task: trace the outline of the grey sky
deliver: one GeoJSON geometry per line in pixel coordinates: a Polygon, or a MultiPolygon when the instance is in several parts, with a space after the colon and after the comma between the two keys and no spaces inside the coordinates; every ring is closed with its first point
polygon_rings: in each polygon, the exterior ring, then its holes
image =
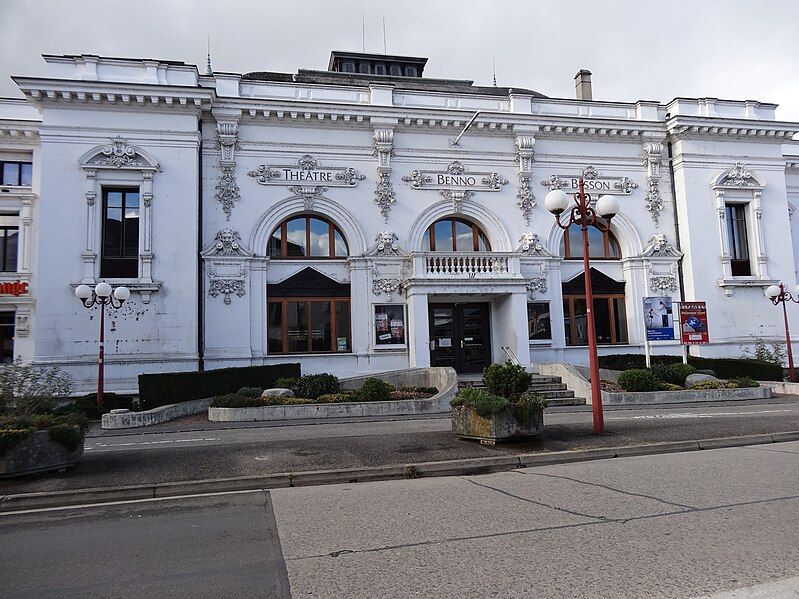
{"type": "Polygon", "coordinates": [[[381,18],[386,20],[388,53],[429,56],[427,76],[473,79],[478,84],[490,84],[492,57],[496,64],[498,84],[531,88],[553,97],[574,97],[573,76],[580,67],[593,71],[594,99],[629,101],[639,99],[668,100],[676,96],[752,99],[779,103],[779,119],[799,121],[799,34],[799,0],[670,0],[666,1],[620,0],[555,2],[526,0],[415,0],[386,2],[363,0],[201,0],[137,0],[125,3],[111,0],[0,0],[0,96],[20,95],[9,75],[36,75],[45,73],[41,53],[70,54],[80,53],[179,60],[204,66],[206,38],[210,34],[214,69],[237,72],[264,70],[295,72],[299,68],[326,68],[330,49],[362,50],[362,14],[366,24],[366,51],[381,52],[383,47],[381,18]]]}

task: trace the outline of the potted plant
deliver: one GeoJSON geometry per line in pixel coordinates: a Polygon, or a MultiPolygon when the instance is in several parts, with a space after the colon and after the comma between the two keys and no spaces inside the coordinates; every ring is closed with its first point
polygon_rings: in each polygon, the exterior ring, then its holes
{"type": "Polygon", "coordinates": [[[483,382],[485,389],[470,387],[459,390],[454,399],[450,402],[452,407],[451,419],[453,433],[461,438],[478,439],[483,443],[492,444],[502,441],[538,435],[543,431],[543,410],[546,406],[546,399],[528,390],[533,378],[522,367],[509,362],[503,365],[495,364],[484,369],[483,382]]]}

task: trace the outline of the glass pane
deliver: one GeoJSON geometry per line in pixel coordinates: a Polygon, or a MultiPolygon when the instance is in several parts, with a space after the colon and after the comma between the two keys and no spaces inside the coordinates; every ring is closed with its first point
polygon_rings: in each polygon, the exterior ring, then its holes
{"type": "Polygon", "coordinates": [[[22,163],[20,169],[20,186],[32,186],[32,163],[22,163]]]}
{"type": "Polygon", "coordinates": [[[107,191],[107,207],[122,207],[122,192],[118,191],[107,191]]]}
{"type": "Polygon", "coordinates": [[[300,218],[294,219],[287,222],[287,256],[307,256],[306,237],[306,220],[304,216],[300,218]]]}
{"type": "MultiPolygon", "coordinates": [[[[606,257],[605,244],[604,246],[605,238],[604,233],[593,226],[588,228],[589,246],[589,256],[593,258],[602,258],[606,257]]],[[[581,230],[579,235],[582,235],[581,230]]]]}
{"type": "Polygon", "coordinates": [[[448,219],[439,221],[434,224],[435,246],[436,251],[442,252],[453,251],[452,226],[452,221],[448,219]]]}
{"type": "Polygon", "coordinates": [[[342,352],[351,351],[350,326],[351,317],[350,312],[350,301],[335,301],[334,303],[336,314],[336,351],[342,352]]]}
{"type": "Polygon", "coordinates": [[[124,245],[123,252],[126,257],[138,257],[139,227],[139,213],[138,209],[126,209],[125,215],[124,232],[124,245]]]}
{"type": "Polygon", "coordinates": [[[330,242],[329,231],[330,227],[329,223],[316,218],[310,218],[310,256],[317,257],[330,257],[330,242]]]}
{"type": "Polygon", "coordinates": [[[139,192],[125,192],[125,207],[138,210],[139,206],[139,192]]]}
{"type": "Polygon", "coordinates": [[[569,253],[568,258],[583,258],[582,245],[582,234],[580,226],[575,223],[568,228],[569,242],[569,253]]]}
{"type": "Polygon", "coordinates": [[[574,345],[572,337],[571,328],[570,305],[570,300],[564,298],[563,303],[564,323],[565,339],[567,345],[574,345]]]}
{"type": "Polygon", "coordinates": [[[4,272],[17,272],[18,238],[18,229],[5,229],[5,253],[3,257],[2,266],[4,272]]]}
{"type": "Polygon", "coordinates": [[[3,312],[0,321],[0,363],[9,363],[13,362],[14,323],[14,312],[3,312]]]}
{"type": "Polygon", "coordinates": [[[337,257],[348,257],[348,250],[346,242],[343,236],[339,230],[334,227],[334,233],[335,255],[337,257]]]}
{"type": "Polygon", "coordinates": [[[2,185],[17,186],[19,183],[19,164],[8,162],[3,164],[2,185]]]}
{"type": "Polygon", "coordinates": [[[308,315],[307,304],[304,302],[287,302],[286,318],[287,322],[287,330],[288,352],[306,352],[309,350],[308,345],[308,315]]]}
{"type": "Polygon", "coordinates": [[[594,312],[593,314],[594,318],[597,342],[599,344],[608,344],[612,343],[609,298],[594,298],[593,302],[594,312]]]}
{"type": "Polygon", "coordinates": [[[487,238],[483,232],[478,229],[478,250],[481,252],[486,252],[490,251],[490,245],[487,238]]]}
{"type": "Polygon", "coordinates": [[[332,350],[331,339],[331,314],[330,312],[331,304],[330,300],[323,302],[311,302],[311,331],[312,351],[323,352],[328,352],[332,350]]]}
{"type": "Polygon", "coordinates": [[[609,247],[609,251],[608,258],[621,258],[621,252],[619,244],[615,236],[610,232],[608,234],[609,247]]]}
{"type": "Polygon", "coordinates": [[[430,244],[430,234],[429,229],[427,229],[424,234],[422,244],[422,248],[424,251],[428,250],[432,250],[432,248],[430,244]]]}
{"type": "Polygon", "coordinates": [[[282,303],[278,302],[270,302],[268,305],[267,324],[268,346],[268,353],[283,353],[282,323],[282,303]]]}
{"type": "Polygon", "coordinates": [[[624,298],[616,298],[611,301],[613,301],[615,316],[617,334],[616,343],[628,343],[628,332],[626,319],[625,302],[624,298]]]}
{"type": "Polygon", "coordinates": [[[537,302],[535,303],[528,303],[527,307],[528,319],[529,340],[551,340],[551,330],[549,302],[537,302]]]}
{"type": "Polygon", "coordinates": [[[587,345],[588,341],[587,332],[587,305],[584,298],[576,298],[572,301],[574,308],[574,316],[575,334],[572,345],[587,345]]]}
{"type": "Polygon", "coordinates": [[[106,257],[111,256],[120,256],[122,244],[122,208],[107,208],[104,226],[104,235],[103,252],[106,257]]]}
{"type": "Polygon", "coordinates": [[[375,308],[375,339],[376,345],[401,344],[406,344],[405,333],[404,310],[403,305],[377,305],[375,308]]]}
{"type": "Polygon", "coordinates": [[[281,248],[282,231],[282,227],[278,227],[274,232],[270,238],[268,245],[268,252],[269,256],[274,257],[280,257],[282,249],[281,248]]]}
{"type": "Polygon", "coordinates": [[[455,221],[455,247],[456,251],[474,251],[474,245],[473,230],[472,226],[459,221],[455,221]]]}

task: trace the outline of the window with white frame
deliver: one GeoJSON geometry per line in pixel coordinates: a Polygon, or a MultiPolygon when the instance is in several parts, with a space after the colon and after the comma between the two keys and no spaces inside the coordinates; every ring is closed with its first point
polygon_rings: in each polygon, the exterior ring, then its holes
{"type": "Polygon", "coordinates": [[[738,203],[731,204],[729,203],[724,206],[727,226],[727,234],[731,271],[732,276],[744,276],[748,277],[752,275],[752,271],[749,247],[749,241],[747,221],[747,205],[738,203]]]}
{"type": "Polygon", "coordinates": [[[530,302],[527,304],[528,326],[528,337],[530,342],[550,342],[552,337],[551,332],[550,307],[549,302],[530,302]]]}
{"type": "Polygon", "coordinates": [[[404,304],[383,304],[374,306],[374,321],[375,347],[406,345],[406,329],[404,304]]]}

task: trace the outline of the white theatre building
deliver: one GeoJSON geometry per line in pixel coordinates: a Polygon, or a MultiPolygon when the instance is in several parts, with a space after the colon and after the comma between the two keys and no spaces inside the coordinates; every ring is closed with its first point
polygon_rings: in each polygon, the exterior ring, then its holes
{"type": "MultiPolygon", "coordinates": [[[[542,203],[551,188],[570,192],[581,174],[594,195],[614,194],[621,208],[608,233],[591,232],[594,304],[601,353],[643,352],[645,318],[641,302],[647,295],[707,303],[711,344],[692,348],[695,355],[737,357],[757,339],[784,340],[782,313],[763,296],[764,288],[780,280],[796,283],[799,191],[799,143],[791,141],[799,124],[776,121],[774,104],[704,98],[622,102],[592,100],[590,74],[582,70],[575,79],[576,98],[551,98],[530,89],[475,86],[471,81],[427,78],[424,58],[333,52],[327,70],[201,74],[196,66],[173,61],[75,56],[44,56],[50,71],[45,78],[13,77],[26,99],[0,101],[0,263],[0,357],[64,365],[87,391],[95,383],[98,311],[85,309],[74,296],[76,286],[104,281],[131,288],[131,299],[107,317],[107,387],[134,390],[138,373],[301,361],[304,372],[330,372],[342,376],[432,365],[452,366],[464,373],[513,356],[526,365],[544,362],[586,363],[586,314],[579,228],[564,235],[542,203]]],[[[654,343],[654,352],[680,354],[679,341],[654,343]]],[[[788,307],[799,336],[799,308],[788,307]]]]}

